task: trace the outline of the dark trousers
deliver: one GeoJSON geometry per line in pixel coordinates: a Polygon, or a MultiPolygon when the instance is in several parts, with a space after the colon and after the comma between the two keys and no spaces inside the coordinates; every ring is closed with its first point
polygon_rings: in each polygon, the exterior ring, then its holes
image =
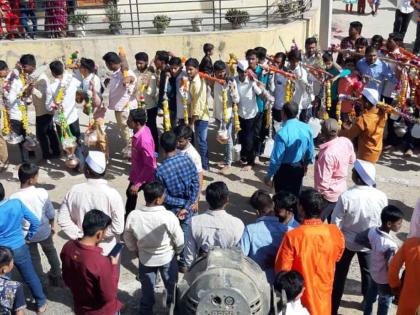
{"type": "Polygon", "coordinates": [[[256,117],[249,119],[245,119],[240,117],[240,126],[241,130],[240,130],[238,135],[241,146],[241,151],[240,155],[242,161],[247,163],[249,165],[253,165],[255,162],[255,156],[254,145],[255,139],[254,135],[255,131],[254,125],[256,120],[256,117]]]}
{"type": "Polygon", "coordinates": [[[268,134],[268,130],[266,127],[266,120],[267,110],[262,111],[264,112],[260,112],[256,115],[254,125],[254,149],[256,156],[260,156],[264,151],[265,143],[265,139],[268,134]]]}
{"type": "Polygon", "coordinates": [[[31,35],[37,32],[37,18],[34,9],[30,9],[27,5],[23,5],[20,9],[20,18],[22,26],[24,27],[27,34],[31,34],[31,35]],[[32,22],[32,32],[30,29],[28,24],[29,20],[32,22]]]}
{"type": "Polygon", "coordinates": [[[158,107],[153,107],[155,108],[148,109],[147,112],[147,121],[146,125],[148,126],[151,131],[152,136],[155,144],[155,152],[159,152],[159,137],[157,125],[156,120],[157,119],[158,107]]]}
{"type": "Polygon", "coordinates": [[[126,191],[126,195],[127,199],[125,207],[125,218],[127,218],[128,214],[133,210],[136,208],[138,194],[132,194],[130,190],[131,186],[135,185],[131,182],[130,182],[128,186],[126,191]]]}
{"type": "Polygon", "coordinates": [[[22,121],[15,120],[11,119],[10,122],[10,128],[17,136],[21,136],[23,137],[23,141],[22,141],[18,144],[20,152],[21,158],[22,163],[29,162],[29,153],[27,149],[25,148],[24,144],[26,136],[26,133],[23,127],[23,125],[22,121]]]}
{"type": "Polygon", "coordinates": [[[418,54],[420,51],[420,22],[417,22],[417,24],[416,37],[414,46],[413,51],[414,54],[418,54]]]}
{"type": "Polygon", "coordinates": [[[410,21],[413,13],[409,13],[407,14],[403,13],[398,9],[396,9],[395,14],[395,18],[394,22],[393,31],[394,33],[398,33],[402,35],[402,36],[403,41],[410,21]]]}
{"type": "Polygon", "coordinates": [[[277,193],[280,191],[287,191],[293,194],[298,197],[301,189],[304,175],[304,166],[299,164],[294,165],[288,164],[281,164],[273,179],[275,192],[277,193]]]}
{"type": "Polygon", "coordinates": [[[368,252],[357,252],[351,251],[346,248],[339,262],[337,262],[336,267],[333,287],[332,300],[332,315],[337,315],[337,314],[344,290],[346,280],[351,262],[356,253],[358,258],[360,268],[362,284],[362,295],[365,297],[371,285],[372,281],[369,271],[370,266],[371,254],[368,252]]]}
{"type": "Polygon", "coordinates": [[[49,114],[44,115],[36,117],[36,135],[41,147],[43,159],[51,158],[51,154],[55,156],[59,156],[60,152],[59,141],[53,125],[53,116],[49,114]]]}
{"type": "MultiPolygon", "coordinates": [[[[73,136],[76,137],[77,147],[75,153],[75,154],[79,160],[80,161],[79,168],[83,168],[84,166],[84,158],[82,145],[81,140],[81,135],[80,131],[79,120],[77,120],[68,126],[73,136]]],[[[62,132],[60,125],[56,124],[56,128],[58,136],[61,140],[62,132]]]]}

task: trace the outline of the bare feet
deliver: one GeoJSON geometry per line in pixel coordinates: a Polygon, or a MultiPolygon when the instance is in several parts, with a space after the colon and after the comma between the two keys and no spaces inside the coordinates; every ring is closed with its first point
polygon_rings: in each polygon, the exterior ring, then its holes
{"type": "Polygon", "coordinates": [[[46,312],[46,311],[48,307],[47,303],[44,304],[44,305],[39,308],[38,307],[37,314],[40,314],[46,312]]]}
{"type": "Polygon", "coordinates": [[[224,175],[227,175],[231,173],[231,168],[230,166],[225,164],[225,166],[221,169],[220,173],[224,175]]]}
{"type": "Polygon", "coordinates": [[[412,157],[413,155],[413,151],[410,149],[406,150],[404,153],[404,157],[412,157]]]}
{"type": "Polygon", "coordinates": [[[252,169],[252,165],[248,165],[244,166],[241,170],[242,171],[250,171],[252,169]]]}

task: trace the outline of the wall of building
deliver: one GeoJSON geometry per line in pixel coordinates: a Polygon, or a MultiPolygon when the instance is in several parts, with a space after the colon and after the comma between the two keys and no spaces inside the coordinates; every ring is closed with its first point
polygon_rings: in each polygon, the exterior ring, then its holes
{"type": "MultiPolygon", "coordinates": [[[[245,50],[251,47],[262,46],[266,47],[270,53],[285,50],[280,41],[279,36],[289,50],[293,38],[301,48],[306,37],[319,34],[320,12],[317,7],[305,13],[305,18],[286,24],[280,24],[267,28],[238,30],[215,32],[188,33],[153,35],[127,36],[103,36],[80,38],[44,39],[17,41],[2,41],[0,48],[0,58],[6,60],[10,67],[14,65],[21,54],[30,53],[35,55],[39,64],[46,63],[56,58],[66,57],[75,50],[79,50],[82,56],[88,57],[100,62],[102,56],[109,51],[116,51],[121,46],[125,48],[128,56],[134,56],[135,52],[144,51],[152,55],[155,51],[164,49],[172,51],[175,55],[202,58],[202,45],[207,42],[213,43],[216,47],[214,60],[221,58],[227,61],[229,53],[235,53],[240,59],[243,55],[245,50]]],[[[134,66],[133,57],[128,60],[134,66]]]]}

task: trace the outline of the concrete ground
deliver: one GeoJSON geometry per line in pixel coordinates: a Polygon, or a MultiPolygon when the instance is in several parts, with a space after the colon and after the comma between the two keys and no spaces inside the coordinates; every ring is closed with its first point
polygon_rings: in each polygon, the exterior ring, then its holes
{"type": "MultiPolygon", "coordinates": [[[[420,186],[420,159],[417,150],[414,157],[406,159],[398,149],[392,152],[385,152],[377,165],[377,178],[378,188],[388,194],[389,202],[398,206],[405,212],[405,218],[402,230],[397,236],[400,240],[404,240],[408,231],[409,220],[418,195],[416,191],[420,186]]],[[[248,203],[248,199],[256,189],[267,189],[262,181],[268,167],[259,162],[251,172],[244,172],[237,166],[233,166],[231,174],[224,176],[220,175],[216,163],[223,159],[223,149],[215,141],[216,129],[211,123],[209,137],[211,169],[206,175],[207,184],[211,182],[221,180],[226,182],[231,192],[228,211],[239,217],[246,223],[253,222],[256,217],[248,203]]],[[[359,20],[364,24],[363,35],[369,37],[379,32],[384,36],[392,31],[392,25],[394,13],[395,0],[383,0],[378,16],[359,16],[345,14],[343,10],[344,4],[338,1],[334,2],[334,19],[333,23],[335,40],[339,40],[346,35],[349,21],[359,20]]],[[[64,158],[42,165],[39,179],[41,187],[47,189],[56,209],[58,209],[66,192],[73,185],[84,181],[83,175],[74,173],[65,169],[64,158]]],[[[136,270],[138,263],[131,254],[124,250],[122,256],[122,264],[118,295],[125,305],[124,314],[137,314],[139,298],[141,291],[140,284],[135,278],[136,270]]],[[[114,118],[112,112],[108,112],[107,117],[109,121],[107,132],[111,143],[110,160],[107,176],[110,184],[118,190],[125,199],[125,190],[127,186],[127,176],[129,165],[121,156],[121,144],[117,141],[118,135],[114,118]]],[[[361,310],[360,275],[357,262],[354,260],[350,270],[340,310],[342,315],[362,314],[361,310]]],[[[71,294],[67,289],[49,287],[47,293],[49,308],[46,314],[71,314],[72,303],[71,294]]],[[[18,152],[17,146],[9,146],[10,164],[8,168],[0,174],[0,180],[4,185],[8,196],[18,188],[17,176],[18,152]]],[[[61,231],[53,238],[59,252],[66,240],[61,231]]],[[[405,41],[409,43],[415,38],[415,23],[411,22],[405,41]]],[[[310,167],[303,184],[309,187],[313,186],[313,167],[310,167]]],[[[82,132],[86,128],[87,120],[85,115],[80,114],[82,132]]],[[[30,128],[34,130],[34,112],[29,113],[30,128]]],[[[200,211],[204,211],[207,205],[203,200],[200,204],[200,211]]],[[[45,271],[49,270],[48,265],[43,255],[45,271]]],[[[157,305],[157,314],[163,314],[161,308],[157,305]]],[[[143,200],[140,196],[138,204],[143,204],[143,200]]],[[[27,314],[36,314],[30,309],[27,314]]],[[[393,305],[392,314],[397,310],[393,305]]],[[[161,287],[157,291],[160,297],[161,287]]]]}

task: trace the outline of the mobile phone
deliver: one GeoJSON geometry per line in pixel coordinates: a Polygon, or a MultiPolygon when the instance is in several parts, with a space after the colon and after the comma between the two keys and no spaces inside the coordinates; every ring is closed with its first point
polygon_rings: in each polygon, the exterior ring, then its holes
{"type": "Polygon", "coordinates": [[[111,251],[108,255],[110,257],[116,257],[122,250],[124,246],[124,243],[117,243],[113,248],[111,251]]]}

